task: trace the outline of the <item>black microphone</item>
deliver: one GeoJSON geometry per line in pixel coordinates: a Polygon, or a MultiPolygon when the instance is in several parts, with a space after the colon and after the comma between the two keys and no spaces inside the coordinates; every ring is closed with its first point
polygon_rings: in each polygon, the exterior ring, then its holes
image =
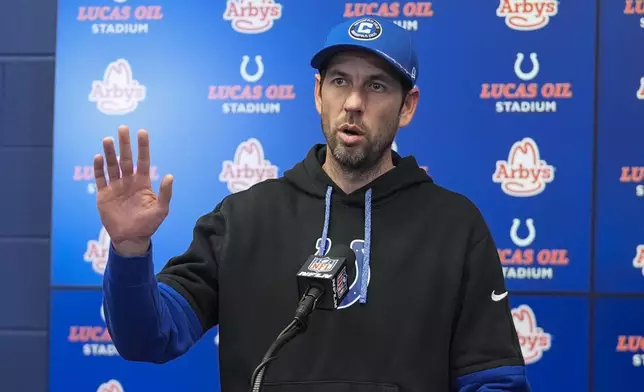
{"type": "Polygon", "coordinates": [[[336,310],[347,294],[350,280],[355,273],[355,265],[356,257],[354,252],[347,245],[339,244],[333,246],[326,256],[314,255],[310,256],[296,275],[299,296],[300,302],[296,311],[295,319],[302,320],[315,309],[326,310],[336,310]]]}
{"type": "Polygon", "coordinates": [[[355,278],[355,269],[356,258],[355,253],[348,246],[340,244],[333,246],[326,256],[313,255],[308,258],[296,275],[299,299],[294,318],[288,326],[281,332],[265,354],[262,361],[256,368],[251,377],[251,392],[260,392],[268,364],[277,358],[277,352],[287,343],[300,333],[306,330],[308,322],[308,317],[315,309],[328,310],[336,310],[348,292],[349,280],[355,278]]]}

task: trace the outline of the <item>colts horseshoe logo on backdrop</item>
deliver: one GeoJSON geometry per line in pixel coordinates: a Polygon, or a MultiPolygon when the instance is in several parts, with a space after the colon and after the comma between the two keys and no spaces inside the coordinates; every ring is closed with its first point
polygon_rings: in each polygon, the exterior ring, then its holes
{"type": "Polygon", "coordinates": [[[517,58],[514,65],[514,70],[517,76],[521,79],[525,81],[530,80],[537,76],[540,67],[536,52],[530,54],[530,59],[532,63],[532,70],[528,72],[523,72],[521,68],[525,55],[521,52],[517,53],[517,58]]]}
{"type": "Polygon", "coordinates": [[[529,218],[526,220],[526,224],[528,231],[528,235],[524,238],[520,238],[518,235],[518,230],[521,222],[520,219],[514,218],[510,233],[511,240],[518,246],[521,247],[525,247],[530,245],[534,240],[536,236],[536,232],[533,219],[529,218]]]}
{"type": "Polygon", "coordinates": [[[248,73],[247,69],[250,58],[247,54],[242,57],[242,61],[240,65],[240,73],[243,79],[250,83],[256,82],[263,76],[264,70],[264,66],[261,55],[255,55],[255,62],[257,66],[257,71],[252,75],[248,73]]]}

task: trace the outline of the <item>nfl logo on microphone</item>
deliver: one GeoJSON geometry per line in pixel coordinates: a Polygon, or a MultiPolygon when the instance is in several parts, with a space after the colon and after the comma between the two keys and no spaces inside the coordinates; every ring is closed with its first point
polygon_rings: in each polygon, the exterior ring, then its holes
{"type": "Polygon", "coordinates": [[[299,298],[301,298],[312,285],[317,286],[322,289],[325,294],[321,297],[316,308],[330,310],[337,309],[340,303],[348,291],[348,286],[344,283],[349,281],[346,257],[333,257],[313,255],[302,265],[296,276],[297,280],[299,298]]]}
{"type": "Polygon", "coordinates": [[[333,270],[339,259],[334,259],[327,257],[314,257],[308,266],[308,270],[315,272],[322,273],[327,273],[333,270]]]}

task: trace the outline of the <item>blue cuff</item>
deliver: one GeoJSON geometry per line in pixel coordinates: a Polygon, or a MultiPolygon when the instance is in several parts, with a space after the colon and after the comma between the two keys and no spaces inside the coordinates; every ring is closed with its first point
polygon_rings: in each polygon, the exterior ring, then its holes
{"type": "Polygon", "coordinates": [[[111,243],[110,244],[107,266],[106,265],[105,276],[109,281],[122,286],[138,286],[148,284],[155,283],[156,279],[154,273],[154,265],[152,261],[152,243],[146,254],[134,257],[127,257],[119,255],[111,243]]]}
{"type": "Polygon", "coordinates": [[[501,367],[485,370],[469,374],[458,378],[457,381],[457,392],[532,392],[526,377],[525,366],[503,366],[501,367]]]}

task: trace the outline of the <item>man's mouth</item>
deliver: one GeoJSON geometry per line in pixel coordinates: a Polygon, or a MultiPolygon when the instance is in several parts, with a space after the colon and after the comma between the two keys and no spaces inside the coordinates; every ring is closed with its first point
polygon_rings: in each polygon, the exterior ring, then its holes
{"type": "Polygon", "coordinates": [[[345,146],[352,146],[357,145],[365,140],[364,133],[358,126],[345,124],[339,128],[339,136],[345,146]]]}
{"type": "Polygon", "coordinates": [[[341,127],[340,128],[340,132],[350,135],[357,136],[362,136],[364,133],[360,128],[354,125],[345,125],[341,127]]]}

